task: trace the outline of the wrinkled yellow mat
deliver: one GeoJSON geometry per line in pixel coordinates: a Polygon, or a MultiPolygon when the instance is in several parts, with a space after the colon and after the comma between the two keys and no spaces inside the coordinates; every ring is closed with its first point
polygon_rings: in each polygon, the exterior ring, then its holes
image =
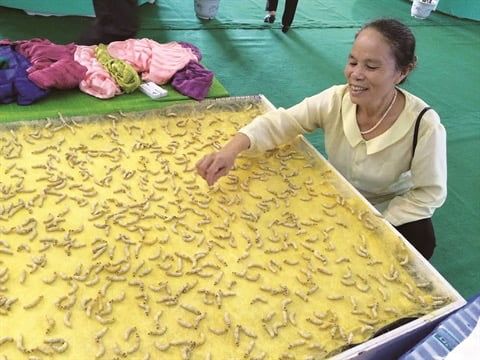
{"type": "Polygon", "coordinates": [[[142,114],[115,114],[97,118],[69,119],[62,117],[4,127],[0,133],[0,351],[3,359],[322,359],[370,339],[378,330],[402,318],[423,315],[447,304],[451,300],[436,287],[432,275],[415,268],[411,251],[359,195],[351,191],[322,158],[311,152],[302,139],[259,157],[239,157],[234,170],[211,188],[195,173],[195,162],[205,154],[219,148],[236,130],[266,109],[260,101],[218,102],[201,108],[178,108],[142,114]]]}

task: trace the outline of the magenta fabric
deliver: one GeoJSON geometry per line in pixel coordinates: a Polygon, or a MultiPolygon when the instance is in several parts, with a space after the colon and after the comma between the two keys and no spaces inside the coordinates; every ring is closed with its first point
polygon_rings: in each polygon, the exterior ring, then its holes
{"type": "Polygon", "coordinates": [[[197,62],[193,61],[190,61],[185,68],[177,72],[174,76],[172,82],[172,86],[178,91],[184,95],[191,97],[197,100],[203,100],[207,95],[213,80],[214,73],[207,69],[197,62]]]}
{"type": "Polygon", "coordinates": [[[59,45],[51,42],[51,40],[35,38],[35,39],[19,41],[14,43],[16,50],[27,58],[33,64],[27,71],[29,78],[40,87],[46,89],[54,88],[59,89],[67,89],[76,88],[84,77],[86,73],[87,69],[74,60],[74,54],[77,46],[72,43],[65,45],[59,45]]]}
{"type": "Polygon", "coordinates": [[[85,75],[87,70],[86,68],[77,62],[66,59],[60,59],[47,67],[36,71],[30,72],[29,79],[43,89],[72,89],[77,87],[85,75]]]}

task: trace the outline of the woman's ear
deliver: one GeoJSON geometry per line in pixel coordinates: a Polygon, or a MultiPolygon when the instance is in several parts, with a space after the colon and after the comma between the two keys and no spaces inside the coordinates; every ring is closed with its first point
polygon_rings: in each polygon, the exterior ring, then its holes
{"type": "Polygon", "coordinates": [[[403,82],[404,80],[416,66],[416,63],[417,59],[415,55],[414,62],[409,64],[404,68],[399,71],[398,78],[396,83],[397,85],[403,82]]]}
{"type": "Polygon", "coordinates": [[[410,70],[409,69],[405,69],[400,71],[396,82],[397,85],[403,82],[403,80],[407,77],[410,72],[410,70]]]}

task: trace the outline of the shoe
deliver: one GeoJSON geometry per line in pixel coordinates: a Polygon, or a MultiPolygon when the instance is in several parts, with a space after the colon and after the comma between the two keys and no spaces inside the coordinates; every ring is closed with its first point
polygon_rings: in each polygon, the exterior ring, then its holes
{"type": "Polygon", "coordinates": [[[270,24],[275,22],[275,15],[274,15],[269,14],[264,17],[264,22],[266,23],[270,23],[270,24]]]}
{"type": "Polygon", "coordinates": [[[282,31],[283,33],[287,33],[290,27],[291,26],[283,25],[282,27],[282,31]]]}

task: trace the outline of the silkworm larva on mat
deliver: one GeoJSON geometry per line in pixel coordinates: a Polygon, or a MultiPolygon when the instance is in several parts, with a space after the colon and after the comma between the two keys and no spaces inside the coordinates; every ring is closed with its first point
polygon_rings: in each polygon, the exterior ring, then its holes
{"type": "Polygon", "coordinates": [[[25,309],[31,309],[39,304],[43,299],[43,295],[39,295],[38,297],[29,303],[26,304],[22,307],[25,309]]]}

